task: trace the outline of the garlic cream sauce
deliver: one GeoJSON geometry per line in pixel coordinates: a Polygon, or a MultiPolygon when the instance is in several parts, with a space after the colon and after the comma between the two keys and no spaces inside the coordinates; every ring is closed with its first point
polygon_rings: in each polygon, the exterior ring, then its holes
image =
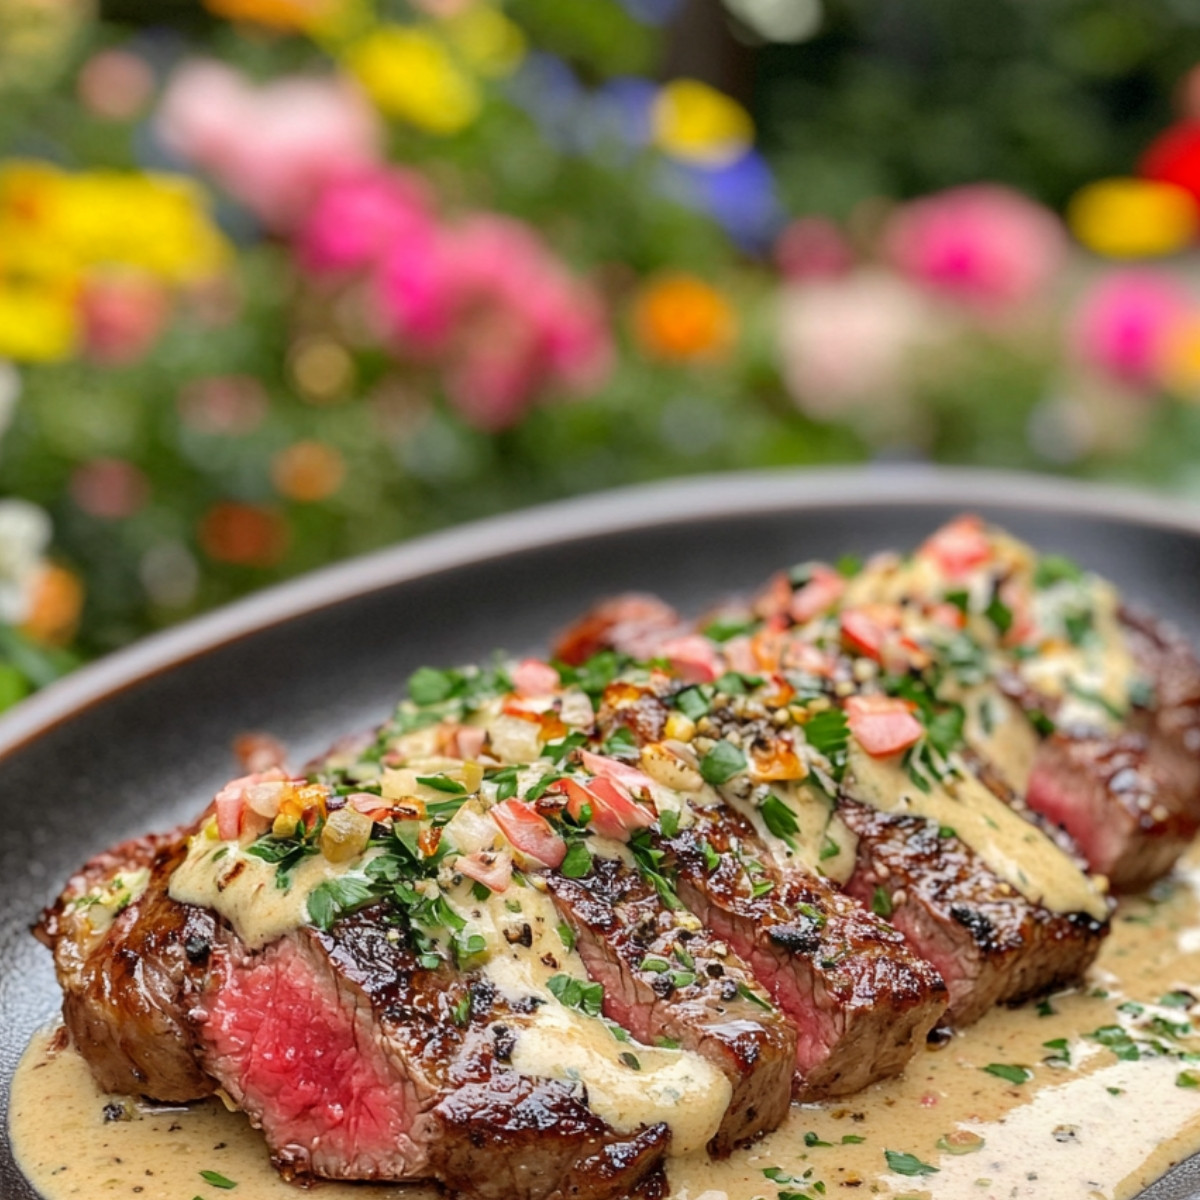
{"type": "Polygon", "coordinates": [[[965,770],[960,776],[930,782],[927,791],[920,790],[906,775],[897,756],[886,759],[870,757],[852,741],[848,761],[848,777],[853,780],[852,794],[881,811],[925,817],[954,832],[998,875],[1029,900],[1058,913],[1084,912],[1100,921],[1107,915],[1107,902],[1100,888],[1045,834],[993,794],[984,784],[965,770]]]}
{"type": "MultiPolygon", "coordinates": [[[[1200,979],[1200,853],[1193,849],[1188,864],[1146,898],[1124,900],[1085,987],[1042,1004],[995,1011],[940,1049],[920,1049],[905,1075],[830,1104],[794,1106],[783,1128],[724,1162],[714,1163],[701,1152],[668,1161],[673,1200],[777,1200],[780,1192],[802,1193],[819,1180],[827,1196],[918,1197],[930,1200],[1128,1200],[1185,1156],[1200,1151],[1200,1085],[1200,1066],[1177,1058],[1179,1051],[1199,1051],[1200,979]],[[1155,1039],[1172,1055],[1143,1056],[1155,1039]],[[897,1168],[931,1168],[933,1173],[903,1175],[897,1168]],[[1140,1047],[1138,1060],[1129,1060],[1129,1044],[1140,1047]]],[[[227,1112],[217,1099],[180,1110],[156,1108],[99,1093],[80,1057],[52,1029],[37,1035],[23,1059],[13,1084],[11,1137],[20,1166],[47,1200],[296,1200],[301,1193],[278,1178],[270,1167],[262,1140],[242,1114],[227,1112]],[[200,1174],[213,1171],[238,1185],[232,1192],[215,1187],[200,1174]]],[[[436,1192],[423,1186],[324,1184],[312,1194],[320,1200],[434,1200],[436,1192]]]]}

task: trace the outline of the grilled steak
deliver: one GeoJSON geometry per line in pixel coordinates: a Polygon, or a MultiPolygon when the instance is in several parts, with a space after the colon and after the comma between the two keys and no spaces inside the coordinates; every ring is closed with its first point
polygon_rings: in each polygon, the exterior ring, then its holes
{"type": "Polygon", "coordinates": [[[899,933],[847,896],[838,893],[816,876],[797,869],[780,869],[747,823],[726,809],[700,814],[695,826],[665,841],[667,867],[677,877],[680,896],[712,931],[736,949],[797,1028],[795,1095],[804,1100],[850,1094],[876,1080],[901,1072],[945,1010],[945,984],[934,969],[908,949],[899,933]],[[714,870],[711,850],[721,858],[714,870]]]}
{"type": "Polygon", "coordinates": [[[282,770],[278,745],[255,740],[243,776],[225,786],[194,828],[127,843],[87,863],[35,931],[54,953],[69,1031],[103,1088],[181,1103],[221,1090],[262,1130],[276,1166],[289,1179],[430,1180],[473,1200],[662,1200],[666,1157],[704,1147],[721,1157],[781,1124],[790,1101],[842,1096],[902,1069],[937,1021],[968,1024],[989,1009],[1079,981],[1106,934],[1111,902],[1084,862],[1120,886],[1140,886],[1167,870],[1200,824],[1200,663],[1175,631],[1121,607],[1112,588],[1063,559],[1044,557],[970,517],[941,529],[909,559],[881,555],[861,569],[805,564],[775,577],[759,595],[693,625],[653,596],[620,597],[595,609],[558,641],[559,664],[533,660],[416,673],[396,714],[373,733],[342,740],[295,779],[282,770]]]}
{"type": "Polygon", "coordinates": [[[197,1100],[221,1086],[264,1132],[275,1163],[288,1178],[436,1179],[459,1193],[486,1198],[619,1197],[653,1184],[671,1136],[665,1124],[619,1134],[591,1111],[584,1086],[524,1076],[507,1064],[537,1003],[507,1000],[479,976],[422,968],[397,932],[396,915],[369,908],[345,916],[327,934],[305,927],[254,953],[208,912],[172,901],[165,886],[185,847],[179,835],[128,844],[89,863],[40,925],[40,936],[53,947],[65,993],[64,1019],[102,1087],[172,1101],[197,1100]],[[127,876],[151,863],[150,881],[98,940],[70,903],[119,872],[127,876]]]}
{"type": "Polygon", "coordinates": [[[183,837],[177,833],[132,840],[92,859],[67,884],[58,901],[44,912],[34,932],[54,953],[56,970],[63,993],[63,1020],[101,1088],[115,1093],[142,1094],[163,1102],[184,1102],[210,1095],[216,1085],[199,1065],[197,1036],[186,1013],[195,991],[188,954],[202,953],[214,936],[216,923],[210,913],[175,904],[166,894],[169,877],[184,856],[183,837]],[[80,900],[93,895],[96,902],[79,907],[80,900]]]}
{"type": "Polygon", "coordinates": [[[936,823],[917,817],[893,816],[847,799],[840,812],[858,837],[858,864],[847,885],[847,891],[882,911],[918,952],[936,967],[949,988],[950,1006],[946,1020],[959,1027],[975,1022],[997,1003],[1012,1004],[1079,981],[1098,950],[1106,924],[1081,913],[1058,914],[1026,900],[955,836],[946,836],[936,823]]]}
{"type": "Polygon", "coordinates": [[[697,922],[670,909],[641,874],[618,859],[597,859],[587,877],[572,879],[554,871],[545,877],[559,910],[574,931],[590,977],[604,985],[604,1013],[648,1045],[664,1038],[705,1056],[729,1078],[733,1091],[724,1121],[709,1147],[718,1157],[780,1124],[787,1112],[796,1057],[796,1030],[760,991],[749,968],[734,951],[697,922]]]}

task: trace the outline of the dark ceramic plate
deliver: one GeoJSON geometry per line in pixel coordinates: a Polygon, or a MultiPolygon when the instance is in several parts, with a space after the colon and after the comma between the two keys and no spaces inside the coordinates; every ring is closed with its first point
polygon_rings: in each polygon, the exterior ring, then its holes
{"type": "MultiPolygon", "coordinates": [[[[53,1016],[59,1003],[48,954],[27,933],[35,914],[86,856],[118,840],[193,816],[232,771],[231,741],[241,730],[267,729],[285,740],[297,762],[345,732],[384,718],[410,672],[420,665],[466,662],[499,647],[518,653],[545,647],[549,635],[599,596],[625,589],[653,590],[692,611],[793,561],[913,544],[944,518],[966,508],[980,511],[1042,547],[1063,551],[1119,582],[1129,596],[1149,604],[1200,640],[1200,514],[1165,501],[1027,477],[919,469],[762,474],[699,479],[593,497],[483,522],[314,574],[158,636],[86,669],[32,699],[0,721],[0,1114],[7,1129],[8,1086],[15,1065],[33,1030],[53,1016]]],[[[1200,1199],[1200,1155],[1145,1192],[1146,1200],[1200,1199]]],[[[0,1154],[0,1194],[7,1200],[36,1200],[5,1146],[0,1154]]]]}

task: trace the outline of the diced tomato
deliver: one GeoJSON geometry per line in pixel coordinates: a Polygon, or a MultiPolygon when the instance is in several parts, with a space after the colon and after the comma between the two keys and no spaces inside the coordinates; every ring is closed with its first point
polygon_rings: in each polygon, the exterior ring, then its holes
{"type": "Polygon", "coordinates": [[[808,581],[791,598],[790,615],[797,624],[804,624],[830,609],[841,597],[845,589],[845,581],[838,572],[822,564],[818,564],[814,568],[808,581]]]}
{"type": "Polygon", "coordinates": [[[540,726],[542,722],[542,714],[525,708],[517,703],[509,702],[502,705],[502,711],[504,715],[514,717],[540,726]]]}
{"type": "Polygon", "coordinates": [[[511,855],[506,852],[477,851],[472,854],[458,857],[453,864],[453,869],[497,893],[505,892],[511,881],[513,864],[511,855]]]}
{"type": "Polygon", "coordinates": [[[992,550],[982,519],[974,515],[964,515],[944,526],[933,534],[919,549],[918,554],[933,560],[946,575],[952,578],[960,578],[990,559],[992,550]]]}
{"type": "Polygon", "coordinates": [[[718,652],[712,642],[698,634],[666,639],[658,649],[659,656],[667,658],[677,676],[686,682],[692,684],[711,682],[724,673],[718,652]]]}
{"type": "Polygon", "coordinates": [[[833,672],[834,664],[829,654],[807,641],[793,638],[787,642],[781,660],[782,667],[824,677],[830,676],[833,672]]]}
{"type": "Polygon", "coordinates": [[[786,572],[780,572],[773,576],[761,593],[754,600],[754,613],[765,618],[787,614],[793,598],[793,588],[786,572]]]}
{"type": "Polygon", "coordinates": [[[580,758],[583,766],[594,775],[611,779],[632,792],[647,792],[652,794],[653,782],[650,777],[637,768],[615,759],[585,750],[580,750],[580,758]]]}
{"type": "Polygon", "coordinates": [[[486,739],[486,730],[480,726],[460,725],[455,731],[452,744],[453,750],[457,757],[466,760],[472,760],[478,758],[486,739]]]}
{"type": "Polygon", "coordinates": [[[567,811],[578,820],[586,804],[591,810],[591,827],[602,835],[626,842],[635,830],[651,826],[656,818],[650,810],[637,803],[621,785],[610,778],[599,776],[584,784],[569,778],[558,781],[551,787],[568,795],[567,811]]]}
{"type": "Polygon", "coordinates": [[[287,774],[276,766],[266,770],[241,777],[225,785],[214,798],[219,837],[223,840],[237,840],[241,830],[243,815],[246,809],[247,789],[256,785],[287,780],[287,774]]]}
{"type": "Polygon", "coordinates": [[[912,712],[910,703],[898,698],[879,695],[849,696],[845,705],[850,731],[865,751],[874,757],[885,757],[907,749],[923,736],[924,728],[912,712]]]}
{"type": "Polygon", "coordinates": [[[754,650],[754,643],[749,636],[742,635],[732,638],[723,645],[723,653],[729,668],[740,673],[754,675],[761,667],[754,650]]]}
{"type": "Polygon", "coordinates": [[[944,602],[939,602],[931,607],[928,614],[930,620],[953,630],[960,630],[965,627],[967,618],[964,612],[956,605],[944,602]]]}
{"type": "Polygon", "coordinates": [[[862,609],[848,609],[841,614],[841,632],[843,641],[850,650],[879,661],[881,657],[886,634],[885,629],[868,613],[862,609]]]}
{"type": "Polygon", "coordinates": [[[498,804],[490,810],[490,814],[513,847],[524,855],[547,867],[556,868],[561,864],[566,854],[566,843],[545,819],[529,804],[514,797],[498,804]]]}
{"type": "Polygon", "coordinates": [[[391,815],[392,810],[391,805],[376,794],[364,792],[352,793],[346,797],[347,805],[375,822],[381,821],[391,815]]]}
{"type": "Polygon", "coordinates": [[[512,679],[517,693],[524,697],[535,697],[548,695],[558,690],[560,686],[560,678],[557,671],[546,662],[533,658],[526,658],[520,662],[512,672],[512,679]]]}

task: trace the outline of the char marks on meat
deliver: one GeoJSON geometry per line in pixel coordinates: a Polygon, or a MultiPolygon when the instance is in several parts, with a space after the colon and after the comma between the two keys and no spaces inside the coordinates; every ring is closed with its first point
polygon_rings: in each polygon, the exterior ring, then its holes
{"type": "Polygon", "coordinates": [[[294,779],[264,750],[191,829],[128,842],[84,865],[35,930],[54,953],[67,1029],[103,1089],[181,1103],[223,1092],[261,1129],[279,1172],[291,1180],[434,1181],[469,1200],[662,1200],[667,1156],[702,1144],[721,1157],[780,1126],[791,1102],[845,1096],[903,1069],[937,1023],[970,1024],[992,1007],[1079,983],[1105,935],[1112,901],[1084,863],[1119,888],[1141,887],[1168,871],[1200,825],[1200,662],[1178,632],[1119,604],[1111,587],[1062,558],[1047,558],[968,516],[940,530],[909,558],[889,554],[843,570],[809,562],[777,576],[755,597],[697,625],[650,595],[616,597],[587,614],[557,642],[558,665],[537,660],[414,674],[409,697],[376,732],[341,741],[294,779]],[[254,895],[289,899],[255,911],[254,895]]]}

